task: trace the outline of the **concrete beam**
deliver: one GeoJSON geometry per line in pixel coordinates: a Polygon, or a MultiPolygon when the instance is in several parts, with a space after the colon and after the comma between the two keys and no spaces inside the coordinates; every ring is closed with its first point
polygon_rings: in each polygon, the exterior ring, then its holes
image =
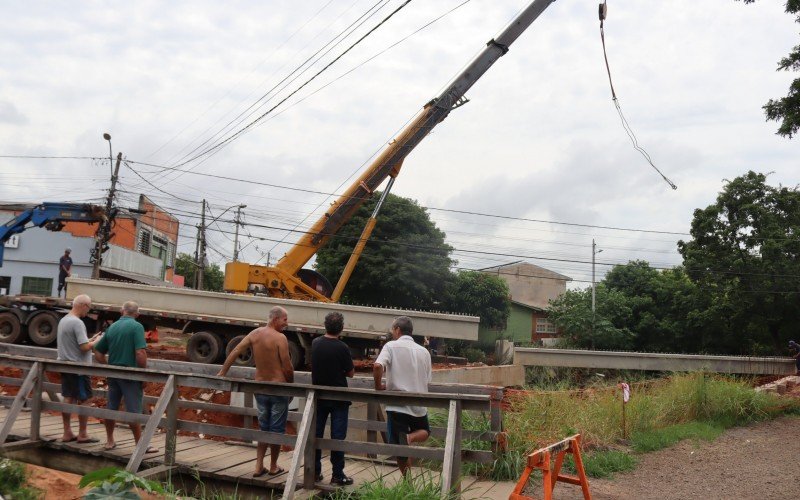
{"type": "Polygon", "coordinates": [[[386,334],[394,318],[405,314],[413,319],[415,333],[425,336],[469,340],[478,340],[479,318],[472,316],[327,303],[193,290],[186,288],[163,287],[81,278],[69,278],[68,295],[69,300],[80,294],[90,295],[94,303],[119,307],[126,301],[136,301],[145,313],[149,311],[161,311],[169,313],[198,315],[198,319],[222,318],[236,320],[253,321],[266,324],[269,310],[274,306],[281,306],[287,309],[290,327],[319,329],[324,327],[324,317],[330,312],[340,312],[344,315],[346,331],[382,336],[386,334]]]}
{"type": "Polygon", "coordinates": [[[795,373],[794,359],[789,358],[698,355],[601,351],[535,348],[515,348],[515,364],[525,366],[537,366],[660,371],[702,371],[722,373],[759,375],[766,374],[782,375],[795,373]]]}

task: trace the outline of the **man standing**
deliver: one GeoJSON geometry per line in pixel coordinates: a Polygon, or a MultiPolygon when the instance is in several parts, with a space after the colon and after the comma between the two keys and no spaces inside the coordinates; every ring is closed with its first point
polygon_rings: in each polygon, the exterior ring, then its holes
{"type": "Polygon", "coordinates": [[[61,296],[61,292],[62,288],[66,297],[66,278],[71,275],[71,269],[73,262],[70,256],[71,252],[71,248],[66,248],[63,256],[59,260],[58,294],[59,298],[61,296]]]}
{"type": "MultiPolygon", "coordinates": [[[[432,378],[430,353],[422,346],[418,345],[412,338],[413,326],[411,319],[404,315],[395,319],[391,328],[392,341],[385,344],[374,364],[373,371],[375,390],[386,390],[422,393],[428,392],[428,385],[432,378]],[[381,382],[385,371],[387,383],[381,382]]],[[[404,406],[386,405],[388,438],[391,444],[402,444],[407,445],[424,441],[430,436],[430,428],[427,415],[427,408],[419,406],[404,406]]],[[[410,460],[405,457],[397,457],[398,466],[403,475],[407,475],[410,467],[410,460]]]]}
{"type": "MultiPolygon", "coordinates": [[[[236,358],[250,348],[252,353],[256,367],[255,380],[269,382],[285,382],[290,383],[294,381],[294,373],[289,354],[287,337],[282,333],[288,324],[288,314],[284,308],[277,306],[270,310],[268,317],[268,325],[251,331],[229,354],[217,375],[225,376],[236,358]]],[[[289,398],[285,396],[275,396],[263,394],[255,394],[258,411],[259,428],[263,431],[284,433],[287,419],[289,398]]],[[[256,468],[253,477],[259,477],[265,474],[276,475],[286,471],[277,464],[280,449],[280,445],[259,442],[257,446],[256,468]],[[270,448],[270,466],[267,470],[263,464],[267,446],[270,448]]]]}
{"type": "MultiPolygon", "coordinates": [[[[124,303],[121,310],[122,317],[108,328],[105,334],[95,346],[95,358],[101,363],[116,366],[146,368],[147,363],[146,344],[143,325],[136,321],[139,307],[136,302],[129,301],[124,303]]],[[[143,389],[141,381],[108,377],[108,396],[107,409],[118,411],[120,402],[124,401],[126,411],[132,413],[142,413],[143,405],[143,389]]],[[[109,450],[116,448],[114,437],[115,420],[106,419],[105,424],[107,439],[104,449],[109,450]]],[[[137,423],[129,424],[136,443],[141,439],[141,426],[137,423]]],[[[156,453],[158,449],[150,446],[145,453],[156,453]]]]}
{"type": "MultiPolygon", "coordinates": [[[[98,341],[100,334],[88,338],[85,325],[81,319],[87,315],[91,307],[91,298],[86,295],[79,295],[73,299],[71,311],[60,320],[57,329],[57,360],[62,361],[69,361],[91,365],[92,359],[91,350],[98,341]]],[[[61,373],[61,392],[67,404],[83,404],[93,396],[89,376],[69,373],[61,373]]],[[[87,426],[88,416],[78,415],[79,431],[77,437],[73,433],[71,427],[71,413],[62,412],[64,430],[61,442],[96,443],[97,439],[89,437],[87,433],[87,426]]]]}
{"type": "MultiPolygon", "coordinates": [[[[332,312],[326,315],[324,323],[326,331],[324,336],[316,338],[312,343],[311,358],[312,384],[339,387],[348,387],[346,378],[354,376],[354,367],[349,347],[338,338],[343,328],[343,315],[337,312],[332,312]]],[[[348,418],[350,401],[341,401],[320,399],[317,404],[316,417],[316,438],[323,438],[329,414],[331,419],[330,438],[344,441],[347,434],[348,418]]],[[[330,484],[341,486],[353,484],[353,479],[344,475],[344,451],[331,451],[330,458],[332,466],[332,475],[330,484]]],[[[321,449],[316,449],[315,473],[317,482],[322,480],[321,465],[321,449]]]]}
{"type": "Polygon", "coordinates": [[[789,343],[789,348],[794,350],[795,352],[793,357],[796,361],[796,375],[800,375],[800,345],[794,341],[792,339],[789,343]]]}

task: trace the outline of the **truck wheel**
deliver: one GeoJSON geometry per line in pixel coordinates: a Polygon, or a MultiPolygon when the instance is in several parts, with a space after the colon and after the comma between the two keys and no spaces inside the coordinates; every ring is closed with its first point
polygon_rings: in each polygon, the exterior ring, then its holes
{"type": "Polygon", "coordinates": [[[24,338],[23,329],[18,317],[14,314],[10,312],[0,313],[0,342],[5,343],[20,343],[24,338]]]}
{"type": "Polygon", "coordinates": [[[223,352],[221,337],[213,332],[201,331],[192,334],[187,344],[187,354],[189,361],[197,363],[212,364],[217,362],[223,352]]]}
{"type": "Polygon", "coordinates": [[[303,349],[293,340],[288,340],[288,348],[292,367],[296,370],[303,368],[305,364],[303,349]]]}
{"type": "MultiPolygon", "coordinates": [[[[244,353],[237,357],[234,361],[234,366],[253,367],[255,364],[251,349],[247,349],[244,353]]],[[[245,337],[245,335],[238,335],[229,341],[225,349],[225,355],[228,356],[245,337]]]]}
{"type": "Polygon", "coordinates": [[[34,316],[28,323],[28,335],[32,342],[40,346],[48,346],[56,342],[57,338],[57,329],[59,317],[52,313],[48,312],[44,312],[34,316]]]}

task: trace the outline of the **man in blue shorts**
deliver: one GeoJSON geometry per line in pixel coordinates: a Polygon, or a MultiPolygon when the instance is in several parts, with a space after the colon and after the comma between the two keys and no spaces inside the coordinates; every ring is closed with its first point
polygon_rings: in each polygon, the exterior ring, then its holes
{"type": "MultiPolygon", "coordinates": [[[[288,325],[288,314],[284,308],[277,306],[271,309],[268,316],[268,325],[251,331],[229,354],[217,375],[225,376],[236,358],[251,348],[256,368],[255,381],[293,383],[294,373],[292,363],[289,356],[288,340],[282,332],[288,325]]],[[[255,394],[260,430],[276,433],[284,433],[288,414],[289,397],[263,394],[255,394]]],[[[268,474],[272,476],[286,472],[277,463],[280,451],[280,445],[259,442],[257,447],[256,467],[253,476],[258,477],[268,474]],[[264,461],[268,445],[270,449],[270,469],[265,468],[264,461]]]]}
{"type": "MultiPolygon", "coordinates": [[[[86,295],[79,295],[73,299],[71,311],[60,320],[57,329],[57,348],[59,361],[67,361],[91,365],[92,361],[92,349],[98,341],[99,334],[89,339],[87,333],[85,325],[81,319],[87,315],[91,307],[91,298],[86,295]]],[[[83,404],[93,396],[89,376],[69,373],[61,373],[61,393],[66,403],[71,404],[83,404]]],[[[73,442],[84,443],[97,442],[97,439],[89,437],[87,433],[87,426],[88,416],[78,415],[79,431],[77,437],[73,433],[71,427],[71,414],[64,412],[62,416],[64,431],[62,437],[62,442],[73,442]]]]}
{"type": "MultiPolygon", "coordinates": [[[[118,366],[146,368],[147,364],[146,344],[143,325],[136,321],[138,314],[138,306],[136,302],[129,301],[122,306],[120,319],[110,326],[104,335],[95,347],[95,359],[101,363],[118,366]]],[[[141,381],[108,377],[108,394],[107,409],[118,411],[120,403],[124,401],[125,411],[132,413],[142,413],[143,405],[143,389],[141,381]]],[[[116,420],[106,419],[105,423],[107,438],[104,448],[109,451],[117,446],[113,436],[116,420]]],[[[136,443],[141,439],[141,426],[137,423],[129,424],[136,443]]],[[[150,446],[145,453],[156,453],[158,449],[150,446]]]]}

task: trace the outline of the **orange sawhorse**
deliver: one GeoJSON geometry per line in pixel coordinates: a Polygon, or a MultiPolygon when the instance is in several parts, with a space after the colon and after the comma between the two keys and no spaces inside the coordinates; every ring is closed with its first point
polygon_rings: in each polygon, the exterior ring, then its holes
{"type": "Polygon", "coordinates": [[[510,496],[508,500],[533,500],[532,497],[523,495],[523,491],[534,469],[540,469],[543,473],[544,500],[552,500],[552,493],[557,481],[564,482],[581,486],[583,494],[585,500],[592,500],[580,453],[580,434],[576,434],[559,442],[538,450],[528,455],[527,466],[510,496]],[[564,458],[567,453],[572,454],[578,476],[566,475],[560,473],[564,458]],[[555,453],[555,464],[551,467],[551,458],[555,453]]]}

